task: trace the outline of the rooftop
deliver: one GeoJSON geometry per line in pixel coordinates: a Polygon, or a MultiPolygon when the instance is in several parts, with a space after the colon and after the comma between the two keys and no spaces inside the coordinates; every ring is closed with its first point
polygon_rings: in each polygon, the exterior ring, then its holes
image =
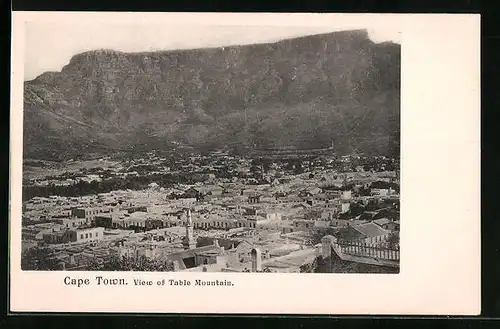
{"type": "Polygon", "coordinates": [[[354,225],[351,227],[365,236],[368,237],[373,237],[385,235],[389,233],[390,232],[386,230],[375,224],[370,222],[371,223],[367,223],[358,225],[354,225]]]}
{"type": "Polygon", "coordinates": [[[381,219],[374,220],[373,223],[374,223],[381,226],[382,225],[384,225],[392,222],[387,218],[379,218],[381,219]]]}

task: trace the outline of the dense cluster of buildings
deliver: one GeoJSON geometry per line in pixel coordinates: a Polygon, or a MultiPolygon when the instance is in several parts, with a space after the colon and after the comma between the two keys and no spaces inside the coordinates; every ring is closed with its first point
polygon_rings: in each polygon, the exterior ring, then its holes
{"type": "MultiPolygon", "coordinates": [[[[43,257],[50,258],[53,269],[84,269],[93,264],[103,263],[113,257],[132,259],[145,258],[175,271],[237,271],[299,272],[312,271],[311,266],[324,252],[321,237],[330,234],[335,235],[335,244],[329,243],[345,259],[356,256],[358,260],[375,258],[384,259],[395,266],[399,266],[399,177],[395,171],[340,170],[329,167],[327,162],[302,161],[300,171],[271,162],[268,168],[252,168],[252,161],[221,154],[211,162],[201,157],[193,157],[187,162],[194,173],[201,167],[230,166],[224,170],[233,173],[232,177],[217,178],[216,174],[208,174],[205,181],[192,184],[178,184],[168,188],[153,184],[142,190],[123,190],[78,197],[49,196],[32,198],[23,204],[23,249],[25,255],[37,255],[33,250],[40,249],[49,250],[43,257]]],[[[35,259],[27,263],[36,264],[45,260],[35,259]]],[[[346,159],[340,159],[341,164],[346,164],[346,159]]]]}

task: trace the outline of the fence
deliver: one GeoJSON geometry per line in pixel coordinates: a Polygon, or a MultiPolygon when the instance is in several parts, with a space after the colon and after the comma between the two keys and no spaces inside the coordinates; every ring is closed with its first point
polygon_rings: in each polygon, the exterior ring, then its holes
{"type": "Polygon", "coordinates": [[[336,245],[339,247],[341,252],[345,254],[354,256],[376,258],[381,260],[396,261],[400,261],[400,251],[398,246],[391,247],[387,247],[380,245],[354,241],[337,241],[336,245]]]}

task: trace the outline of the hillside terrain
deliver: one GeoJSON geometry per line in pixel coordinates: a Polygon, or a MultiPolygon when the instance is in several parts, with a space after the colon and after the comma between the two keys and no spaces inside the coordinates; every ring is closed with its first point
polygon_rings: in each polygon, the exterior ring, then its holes
{"type": "Polygon", "coordinates": [[[90,152],[107,153],[117,150],[144,150],[168,148],[181,144],[204,150],[214,149],[227,145],[237,148],[266,148],[291,145],[302,148],[330,146],[332,142],[339,153],[356,151],[393,156],[399,155],[400,127],[400,45],[392,43],[373,43],[364,29],[309,36],[284,40],[275,43],[202,49],[136,53],[127,53],[111,50],[96,50],[75,55],[60,72],[47,72],[24,84],[24,157],[43,159],[64,159],[81,157],[90,152]]]}

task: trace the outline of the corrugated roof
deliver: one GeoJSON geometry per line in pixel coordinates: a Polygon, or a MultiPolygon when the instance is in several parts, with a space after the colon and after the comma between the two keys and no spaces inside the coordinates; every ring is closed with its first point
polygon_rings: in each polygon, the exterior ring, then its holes
{"type": "Polygon", "coordinates": [[[367,237],[373,237],[385,235],[389,233],[390,232],[373,223],[365,223],[367,224],[356,225],[352,225],[353,229],[354,229],[362,234],[367,237]]]}
{"type": "Polygon", "coordinates": [[[165,258],[172,260],[180,258],[183,259],[187,258],[194,257],[196,253],[198,253],[210,251],[215,250],[219,250],[219,248],[213,245],[207,245],[209,246],[205,246],[193,249],[181,251],[182,252],[173,253],[168,255],[167,254],[165,258]]]}
{"type": "Polygon", "coordinates": [[[373,222],[378,225],[384,225],[392,222],[387,218],[381,218],[379,219],[373,221],[373,222]]]}

